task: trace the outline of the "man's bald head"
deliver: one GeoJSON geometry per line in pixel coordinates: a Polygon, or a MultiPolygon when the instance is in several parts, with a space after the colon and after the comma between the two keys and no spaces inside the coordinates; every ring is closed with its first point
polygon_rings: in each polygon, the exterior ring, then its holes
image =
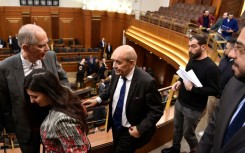
{"type": "Polygon", "coordinates": [[[46,36],[46,33],[40,26],[32,24],[27,24],[23,26],[22,26],[19,31],[18,36],[18,44],[22,49],[22,45],[24,44],[31,45],[36,45],[40,40],[39,41],[38,37],[41,33],[42,35],[45,34],[46,36]]]}
{"type": "Polygon", "coordinates": [[[112,56],[112,60],[113,58],[113,56],[119,56],[123,58],[128,61],[133,61],[131,60],[135,61],[136,64],[137,59],[137,55],[133,47],[132,47],[128,45],[123,45],[118,47],[117,47],[113,53],[112,56]]]}
{"type": "Polygon", "coordinates": [[[135,67],[137,59],[137,55],[135,51],[131,46],[127,45],[124,45],[117,47],[114,51],[111,58],[113,61],[113,67],[117,75],[125,76],[129,74],[134,67],[135,67]]]}

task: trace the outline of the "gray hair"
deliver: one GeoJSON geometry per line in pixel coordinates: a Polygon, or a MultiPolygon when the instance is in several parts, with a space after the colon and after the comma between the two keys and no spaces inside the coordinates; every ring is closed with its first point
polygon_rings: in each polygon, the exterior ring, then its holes
{"type": "Polygon", "coordinates": [[[32,45],[36,45],[39,41],[36,35],[37,32],[45,32],[41,27],[33,24],[27,24],[23,26],[22,26],[19,31],[18,36],[18,44],[22,49],[22,45],[25,44],[32,45]]]}

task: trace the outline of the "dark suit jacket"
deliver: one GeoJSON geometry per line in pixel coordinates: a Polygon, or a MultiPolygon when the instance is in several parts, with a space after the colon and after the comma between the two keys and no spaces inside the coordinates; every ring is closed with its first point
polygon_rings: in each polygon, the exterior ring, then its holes
{"type": "Polygon", "coordinates": [[[245,127],[243,127],[238,131],[237,131],[226,145],[222,147],[223,142],[227,126],[228,126],[231,119],[239,104],[244,97],[245,95],[245,83],[238,80],[234,77],[232,77],[230,81],[228,83],[223,93],[223,96],[221,97],[220,106],[217,107],[211,121],[207,127],[204,134],[199,143],[197,153],[244,153],[245,151],[245,127]]]}
{"type": "Polygon", "coordinates": [[[103,50],[102,51],[103,53],[106,46],[106,42],[104,42],[104,46],[103,48],[103,44],[101,40],[99,43],[99,48],[103,50]]]}
{"type": "Polygon", "coordinates": [[[107,54],[111,54],[113,50],[112,51],[112,46],[110,45],[111,46],[106,46],[106,52],[107,54]],[[110,50],[109,51],[109,49],[110,49],[110,50]]]}
{"type": "MultiPolygon", "coordinates": [[[[9,133],[16,133],[18,141],[24,143],[28,142],[31,132],[31,130],[35,129],[39,131],[39,127],[47,112],[47,110],[29,102],[28,97],[24,93],[23,84],[24,86],[24,73],[21,58],[20,59],[20,53],[3,60],[0,64],[0,107],[0,113],[3,114],[4,126],[9,133]]],[[[65,71],[61,68],[58,62],[54,51],[48,51],[45,56],[45,59],[43,60],[43,64],[46,69],[54,73],[60,80],[64,84],[69,84],[65,71]]]]}
{"type": "MultiPolygon", "coordinates": [[[[131,84],[129,90],[126,105],[126,114],[128,121],[132,126],[136,126],[140,134],[142,139],[148,140],[153,135],[155,130],[156,124],[163,114],[163,107],[161,103],[161,98],[160,94],[157,89],[155,81],[149,74],[137,67],[136,66],[133,76],[131,84]]],[[[105,90],[99,97],[104,101],[110,98],[109,117],[107,131],[111,127],[113,123],[112,114],[112,101],[114,93],[120,76],[115,75],[115,71],[112,71],[112,76],[111,83],[110,87],[105,90]]]]}

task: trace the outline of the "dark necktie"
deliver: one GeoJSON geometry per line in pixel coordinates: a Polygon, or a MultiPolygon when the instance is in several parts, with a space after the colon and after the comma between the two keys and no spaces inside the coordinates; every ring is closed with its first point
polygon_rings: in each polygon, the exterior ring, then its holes
{"type": "MultiPolygon", "coordinates": [[[[237,114],[232,122],[228,127],[226,132],[223,145],[225,145],[236,132],[243,126],[245,119],[245,105],[243,102],[243,105],[237,114]]],[[[245,101],[245,98],[242,100],[245,101]]]]}
{"type": "Polygon", "coordinates": [[[36,64],[34,63],[32,63],[29,69],[32,70],[34,69],[36,64]]]}
{"type": "Polygon", "coordinates": [[[122,116],[123,105],[125,96],[126,86],[126,80],[128,80],[124,77],[122,77],[123,81],[123,84],[120,91],[120,94],[116,108],[113,116],[113,120],[115,129],[120,129],[121,126],[122,116]]]}

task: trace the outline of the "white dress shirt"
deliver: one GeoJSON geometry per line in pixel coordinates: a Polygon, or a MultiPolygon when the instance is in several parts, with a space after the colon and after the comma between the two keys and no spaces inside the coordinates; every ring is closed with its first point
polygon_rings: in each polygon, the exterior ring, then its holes
{"type": "Polygon", "coordinates": [[[27,76],[33,69],[42,68],[42,64],[41,60],[37,60],[35,63],[31,63],[31,62],[25,59],[24,58],[22,55],[22,51],[20,55],[21,59],[24,72],[24,75],[27,76]]]}
{"type": "MultiPolygon", "coordinates": [[[[134,70],[136,68],[133,68],[131,72],[126,76],[124,77],[127,79],[126,82],[126,88],[124,100],[123,106],[122,117],[122,126],[125,127],[129,127],[131,126],[128,121],[126,115],[126,103],[128,95],[129,90],[133,76],[134,70]]],[[[123,84],[123,80],[121,75],[118,81],[117,86],[114,93],[112,103],[112,116],[113,116],[117,105],[120,94],[120,91],[123,84]]],[[[99,103],[103,102],[102,101],[100,97],[97,97],[96,99],[98,102],[99,103]]]]}

